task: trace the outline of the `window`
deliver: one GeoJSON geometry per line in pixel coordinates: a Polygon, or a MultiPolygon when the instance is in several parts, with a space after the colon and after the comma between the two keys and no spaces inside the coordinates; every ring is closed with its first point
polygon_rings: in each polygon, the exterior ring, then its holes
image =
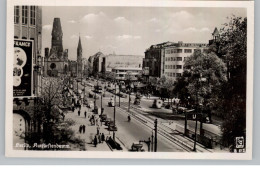
{"type": "Polygon", "coordinates": [[[201,50],[202,49],[194,49],[194,52],[199,52],[200,54],[201,50]]]}
{"type": "Polygon", "coordinates": [[[181,77],[181,73],[176,73],[176,77],[181,77]]]}
{"type": "Polygon", "coordinates": [[[22,24],[25,25],[27,24],[28,18],[28,7],[26,6],[22,6],[22,24]]]}
{"type": "Polygon", "coordinates": [[[170,65],[170,69],[172,69],[172,65],[170,65]]]}
{"type": "Polygon", "coordinates": [[[176,69],[182,69],[182,65],[176,65],[176,69]]]}
{"type": "Polygon", "coordinates": [[[19,23],[19,6],[15,6],[14,9],[14,23],[17,24],[19,23]]]}
{"type": "Polygon", "coordinates": [[[31,6],[30,9],[30,25],[35,25],[36,14],[35,13],[35,6],[31,6]]]}
{"type": "Polygon", "coordinates": [[[165,69],[167,69],[167,65],[165,65],[165,69]]]}
{"type": "Polygon", "coordinates": [[[174,60],[172,56],[171,59],[172,62],[174,60]]]}
{"type": "Polygon", "coordinates": [[[177,57],[177,61],[182,61],[182,57],[177,57]]]}
{"type": "Polygon", "coordinates": [[[175,73],[173,73],[172,76],[175,77],[175,73]]]}
{"type": "Polygon", "coordinates": [[[177,66],[173,65],[173,69],[177,68],[175,67],[177,66]]]}
{"type": "Polygon", "coordinates": [[[166,50],[166,54],[170,54],[170,50],[166,50]]]}
{"type": "Polygon", "coordinates": [[[174,53],[182,53],[182,49],[174,49],[174,53]]]}
{"type": "Polygon", "coordinates": [[[192,53],[192,49],[186,49],[185,48],[184,53],[192,53]]]}

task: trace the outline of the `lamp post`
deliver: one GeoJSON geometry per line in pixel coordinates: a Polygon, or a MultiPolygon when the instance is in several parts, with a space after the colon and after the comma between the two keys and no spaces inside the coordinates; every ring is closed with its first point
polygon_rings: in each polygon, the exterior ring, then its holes
{"type": "MultiPolygon", "coordinates": [[[[115,124],[116,110],[116,95],[114,98],[114,126],[117,124],[115,124]]],[[[113,139],[115,142],[115,130],[113,130],[113,139]]],[[[116,83],[115,85],[115,92],[116,90],[116,83]]]]}
{"type": "Polygon", "coordinates": [[[152,134],[151,139],[152,137],[151,144],[151,152],[153,152],[153,150],[154,146],[153,148],[154,143],[154,139],[153,132],[152,130],[152,134]]]}
{"type": "Polygon", "coordinates": [[[154,128],[155,132],[154,145],[154,152],[157,152],[157,123],[158,123],[157,119],[155,119],[154,124],[155,130],[154,128]]]}
{"type": "Polygon", "coordinates": [[[103,97],[102,99],[103,96],[101,91],[101,116],[103,113],[103,105],[102,101],[103,97]]]}
{"type": "Polygon", "coordinates": [[[95,86],[94,87],[95,94],[94,99],[94,110],[96,106],[96,94],[98,87],[98,79],[97,81],[97,85],[95,86]]]}
{"type": "Polygon", "coordinates": [[[130,92],[131,88],[129,83],[129,92],[128,90],[129,97],[128,108],[128,112],[130,112],[130,100],[131,102],[130,94],[131,96],[130,92]]]}
{"type": "MultiPolygon", "coordinates": [[[[200,73],[199,75],[198,73],[197,88],[198,90],[196,92],[196,109],[194,117],[196,119],[195,130],[194,145],[193,151],[197,152],[196,151],[197,135],[197,131],[198,115],[199,114],[198,111],[199,102],[198,97],[198,92],[200,88],[200,83],[206,81],[206,78],[202,78],[202,73],[200,73]]],[[[203,118],[200,118],[200,124],[201,122],[202,123],[202,120],[201,119],[203,118]]],[[[202,124],[201,125],[201,129],[202,128],[202,124]]]]}
{"type": "Polygon", "coordinates": [[[120,81],[118,85],[119,89],[119,95],[118,93],[119,99],[119,108],[120,106],[120,91],[121,85],[120,81]]]}

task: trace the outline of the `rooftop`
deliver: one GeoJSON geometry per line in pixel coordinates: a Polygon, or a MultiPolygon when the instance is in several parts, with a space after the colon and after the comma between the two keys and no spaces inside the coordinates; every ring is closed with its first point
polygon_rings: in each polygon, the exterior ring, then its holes
{"type": "Polygon", "coordinates": [[[112,69],[115,70],[130,70],[128,71],[135,70],[140,70],[141,72],[142,68],[140,67],[116,67],[112,69]]]}

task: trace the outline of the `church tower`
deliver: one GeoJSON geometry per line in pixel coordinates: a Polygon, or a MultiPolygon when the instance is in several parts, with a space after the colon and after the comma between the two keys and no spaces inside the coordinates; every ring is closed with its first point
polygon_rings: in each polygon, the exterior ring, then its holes
{"type": "Polygon", "coordinates": [[[52,49],[51,53],[56,52],[59,56],[59,53],[63,52],[63,48],[62,39],[63,35],[62,30],[60,18],[54,18],[53,24],[52,35],[52,40],[51,49],[52,49]]]}
{"type": "Polygon", "coordinates": [[[79,35],[79,38],[77,50],[77,66],[78,70],[77,68],[78,72],[77,70],[77,76],[80,77],[82,76],[83,69],[82,66],[83,68],[82,59],[82,50],[81,39],[79,35]]]}

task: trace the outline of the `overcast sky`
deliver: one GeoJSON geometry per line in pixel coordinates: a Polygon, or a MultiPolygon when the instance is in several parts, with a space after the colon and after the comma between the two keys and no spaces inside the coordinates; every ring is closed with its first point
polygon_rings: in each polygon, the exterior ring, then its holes
{"type": "Polygon", "coordinates": [[[99,51],[108,54],[115,52],[117,54],[144,55],[144,51],[151,45],[167,41],[171,41],[176,42],[180,41],[193,43],[196,42],[208,43],[208,42],[215,27],[220,27],[223,23],[227,22],[227,16],[233,15],[246,17],[246,9],[230,8],[175,8],[137,7],[43,7],[43,48],[47,47],[51,48],[51,35],[53,20],[56,16],[60,18],[63,32],[63,45],[64,49],[69,49],[69,59],[76,59],[76,50],[80,33],[83,50],[83,57],[87,58],[99,51]]]}

